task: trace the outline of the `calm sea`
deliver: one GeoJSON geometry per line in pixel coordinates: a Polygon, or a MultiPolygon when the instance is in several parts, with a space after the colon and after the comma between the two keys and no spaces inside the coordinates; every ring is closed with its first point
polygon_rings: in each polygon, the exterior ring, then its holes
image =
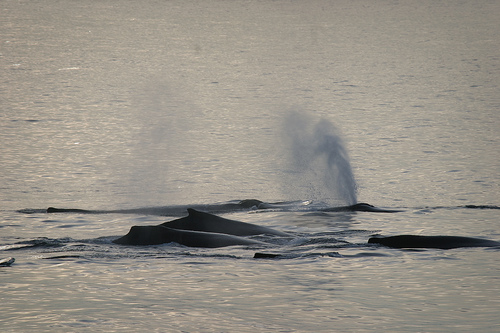
{"type": "Polygon", "coordinates": [[[0,8],[0,258],[15,257],[12,267],[0,267],[0,331],[8,332],[500,332],[500,253],[498,248],[408,251],[366,245],[369,236],[405,234],[474,236],[500,241],[499,211],[500,203],[500,3],[496,1],[159,1],[1,1],[0,8]],[[225,217],[290,232],[297,236],[262,248],[237,247],[213,249],[186,248],[173,244],[145,247],[118,246],[109,242],[135,225],[152,225],[176,218],[157,214],[45,214],[46,207],[112,210],[152,207],[185,207],[202,204],[216,205],[253,197],[267,202],[290,201],[286,209],[222,212],[225,217]],[[354,188],[358,201],[403,211],[395,214],[319,212],[318,207],[342,206],[351,201],[354,188]],[[337,143],[349,152],[350,164],[339,169],[352,171],[355,182],[330,164],[337,143]],[[277,259],[252,259],[255,252],[280,253],[277,259]],[[350,196],[337,187],[339,179],[351,186],[350,196]],[[318,149],[318,138],[332,138],[318,149]]]}

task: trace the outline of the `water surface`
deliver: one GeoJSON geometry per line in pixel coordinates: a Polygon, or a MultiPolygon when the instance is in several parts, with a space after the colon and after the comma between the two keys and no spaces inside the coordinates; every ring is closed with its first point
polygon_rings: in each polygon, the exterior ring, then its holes
{"type": "Polygon", "coordinates": [[[459,3],[368,1],[191,1],[151,1],[131,2],[119,0],[103,2],[3,1],[0,13],[0,160],[2,176],[0,182],[0,246],[28,245],[17,249],[2,248],[0,257],[16,257],[13,266],[0,268],[0,319],[2,331],[66,332],[70,331],[237,332],[497,332],[500,327],[498,248],[408,251],[369,246],[366,239],[375,234],[461,235],[500,240],[497,209],[473,209],[464,205],[500,206],[499,189],[499,22],[500,7],[496,1],[463,1],[459,3]],[[47,214],[41,211],[49,206],[108,210],[222,203],[251,197],[270,202],[295,200],[328,206],[345,205],[345,201],[325,178],[330,169],[320,161],[302,169],[293,158],[285,120],[292,112],[307,116],[314,124],[322,119],[336,126],[348,151],[357,187],[357,200],[404,211],[396,214],[350,213],[326,213],[311,209],[226,212],[225,217],[275,228],[297,235],[288,242],[264,248],[193,249],[169,244],[151,247],[125,247],[111,244],[111,238],[125,234],[132,225],[155,225],[176,217],[145,214],[47,214]],[[277,259],[255,260],[254,252],[278,252],[286,255],[277,259]]]}

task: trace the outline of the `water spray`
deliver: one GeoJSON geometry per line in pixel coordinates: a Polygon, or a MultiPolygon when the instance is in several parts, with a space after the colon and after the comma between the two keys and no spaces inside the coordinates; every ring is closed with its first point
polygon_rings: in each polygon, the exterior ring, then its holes
{"type": "Polygon", "coordinates": [[[349,156],[338,130],[329,120],[322,119],[315,123],[310,116],[297,112],[292,112],[285,118],[284,134],[291,147],[292,157],[292,167],[297,174],[301,174],[308,184],[312,191],[316,192],[315,196],[319,195],[330,197],[320,199],[325,200],[334,199],[341,200],[348,205],[353,205],[357,203],[357,187],[350,163],[349,156]]]}

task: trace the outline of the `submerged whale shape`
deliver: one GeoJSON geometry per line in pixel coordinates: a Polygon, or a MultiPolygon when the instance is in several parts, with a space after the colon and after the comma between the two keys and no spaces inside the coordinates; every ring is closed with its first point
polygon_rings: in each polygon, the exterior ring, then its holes
{"type": "Polygon", "coordinates": [[[329,212],[343,212],[356,211],[371,212],[390,213],[401,212],[400,210],[396,210],[384,209],[376,207],[367,203],[358,203],[353,205],[347,206],[335,207],[323,209],[322,211],[329,212]]]}
{"type": "MultiPolygon", "coordinates": [[[[71,208],[64,208],[48,207],[45,213],[67,213],[90,214],[107,214],[111,213],[128,214],[139,214],[168,216],[183,216],[187,208],[192,208],[213,214],[217,214],[240,211],[251,210],[257,210],[274,209],[286,211],[292,210],[296,210],[297,205],[303,206],[304,201],[300,201],[278,202],[268,203],[255,199],[247,199],[238,201],[230,201],[226,203],[214,204],[186,205],[176,206],[148,207],[127,209],[109,210],[91,210],[71,208]]],[[[354,205],[346,206],[334,207],[319,209],[320,211],[331,212],[353,212],[357,211],[383,213],[389,213],[400,212],[400,210],[395,210],[379,208],[366,203],[359,203],[354,205]]]]}
{"type": "Polygon", "coordinates": [[[288,234],[265,227],[227,219],[207,213],[202,212],[192,209],[188,209],[188,216],[161,224],[154,226],[133,226],[127,235],[114,240],[113,243],[125,245],[155,245],[173,242],[183,245],[193,247],[205,247],[209,248],[222,247],[234,245],[261,245],[266,243],[241,237],[239,236],[249,236],[262,234],[280,236],[289,236],[288,234]]]}
{"type": "Polygon", "coordinates": [[[79,213],[86,214],[99,213],[102,211],[96,211],[80,209],[72,209],[62,208],[48,207],[46,211],[48,213],[79,213]]]}
{"type": "Polygon", "coordinates": [[[457,236],[432,236],[410,235],[397,235],[399,236],[377,237],[369,238],[368,243],[375,243],[394,248],[426,248],[449,249],[464,247],[495,247],[500,246],[500,242],[477,238],[457,236]]]}
{"type": "Polygon", "coordinates": [[[201,210],[213,213],[223,213],[254,209],[267,209],[275,206],[272,204],[268,204],[256,199],[244,199],[246,200],[232,201],[226,203],[216,204],[205,204],[185,206],[148,207],[127,209],[107,210],[92,210],[72,208],[64,208],[48,207],[45,211],[48,213],[67,213],[90,214],[108,214],[112,213],[127,214],[141,214],[167,216],[182,216],[188,207],[194,207],[201,210]]]}

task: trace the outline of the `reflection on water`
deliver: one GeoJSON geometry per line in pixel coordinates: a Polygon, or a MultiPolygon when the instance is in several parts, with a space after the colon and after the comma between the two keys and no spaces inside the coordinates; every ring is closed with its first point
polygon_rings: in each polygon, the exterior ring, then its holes
{"type": "Polygon", "coordinates": [[[498,61],[499,4],[485,1],[397,3],[380,1],[375,4],[344,1],[284,2],[154,1],[118,2],[29,2],[3,1],[0,13],[0,160],[1,246],[39,239],[64,243],[60,247],[2,250],[2,257],[16,256],[16,263],[0,270],[2,296],[0,319],[3,331],[200,331],[404,331],[497,332],[498,292],[496,249],[463,249],[447,251],[407,251],[366,248],[368,233],[397,234],[405,233],[467,235],[500,240],[495,209],[463,209],[464,204],[499,206],[498,61]],[[330,121],[341,129],[358,187],[359,201],[406,210],[396,214],[293,212],[234,212],[230,217],[287,231],[334,238],[336,242],[319,250],[316,245],[302,247],[302,254],[326,253],[275,260],[253,260],[254,252],[243,249],[189,250],[173,247],[126,249],[109,244],[109,237],[124,234],[132,225],[164,223],[162,216],[121,214],[22,214],[16,210],[61,207],[107,210],[217,203],[252,197],[268,202],[316,199],[327,201],[321,172],[303,178],[287,163],[290,151],[281,134],[284,116],[293,109],[330,121]]]}

